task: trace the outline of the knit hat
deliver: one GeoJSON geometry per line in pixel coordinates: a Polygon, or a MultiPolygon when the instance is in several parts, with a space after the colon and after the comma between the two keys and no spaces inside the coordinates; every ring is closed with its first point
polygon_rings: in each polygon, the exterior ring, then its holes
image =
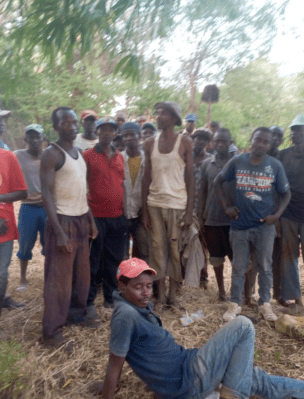
{"type": "Polygon", "coordinates": [[[149,128],[155,131],[157,130],[156,126],[152,123],[147,122],[145,123],[141,126],[141,130],[143,130],[147,128],[149,128]]]}
{"type": "Polygon", "coordinates": [[[127,122],[123,124],[120,129],[121,129],[120,131],[122,135],[127,131],[131,131],[129,130],[136,132],[139,136],[140,134],[140,128],[138,124],[134,122],[127,122]]]}

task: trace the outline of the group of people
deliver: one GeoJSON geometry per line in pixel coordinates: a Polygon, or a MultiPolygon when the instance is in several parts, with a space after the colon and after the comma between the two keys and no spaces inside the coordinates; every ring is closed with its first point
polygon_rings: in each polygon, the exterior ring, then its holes
{"type": "MultiPolygon", "coordinates": [[[[58,140],[43,150],[44,133],[42,125],[32,124],[25,128],[25,140],[29,148],[12,153],[0,143],[0,312],[5,303],[9,264],[12,256],[13,240],[18,238],[21,275],[19,290],[27,290],[26,272],[38,231],[45,259],[44,302],[41,344],[70,351],[74,346],[63,337],[63,326],[73,324],[97,329],[101,324],[95,302],[99,287],[103,290],[105,308],[114,308],[111,329],[109,365],[103,390],[103,397],[112,399],[125,358],[138,374],[160,398],[204,398],[222,382],[221,398],[244,398],[255,394],[270,398],[304,397],[304,382],[271,376],[253,367],[254,329],[246,318],[240,317],[243,293],[247,304],[252,305],[252,294],[258,273],[259,297],[258,310],[266,320],[273,321],[277,319],[270,305],[272,280],[275,300],[287,307],[292,299],[303,307],[298,266],[299,242],[304,243],[303,192],[304,188],[304,115],[298,115],[290,125],[293,146],[282,151],[278,149],[283,140],[283,129],[277,126],[256,128],[251,137],[251,150],[241,155],[231,139],[230,131],[213,121],[208,127],[196,128],[196,114],[186,115],[186,128],[176,133],[175,126],[182,126],[181,108],[175,102],[163,101],[155,105],[157,127],[152,123],[138,123],[127,121],[124,114],[100,118],[91,110],[84,110],[79,117],[85,133],[78,134],[78,117],[70,107],[58,107],[52,113],[53,128],[58,134],[58,140]],[[181,238],[194,225],[202,253],[208,249],[210,263],[214,269],[219,291],[219,300],[226,301],[223,273],[225,256],[232,261],[231,292],[228,308],[222,318],[230,323],[200,350],[186,350],[175,343],[172,335],[162,329],[160,321],[149,301],[154,294],[156,311],[168,306],[183,310],[176,296],[186,274],[181,259],[181,238]],[[12,202],[22,200],[17,229],[12,202]],[[165,277],[169,277],[169,290],[166,294],[165,277]]],[[[206,284],[206,268],[201,267],[201,282],[206,284]]],[[[0,111],[0,128],[7,113],[0,111]]]]}

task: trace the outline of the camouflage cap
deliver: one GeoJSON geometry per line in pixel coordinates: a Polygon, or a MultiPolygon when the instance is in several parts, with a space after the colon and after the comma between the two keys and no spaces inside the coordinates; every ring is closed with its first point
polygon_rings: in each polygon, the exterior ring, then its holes
{"type": "Polygon", "coordinates": [[[42,126],[38,124],[30,124],[32,125],[28,125],[25,129],[25,133],[29,132],[30,131],[34,131],[40,134],[41,135],[45,134],[44,133],[44,130],[42,126]]]}

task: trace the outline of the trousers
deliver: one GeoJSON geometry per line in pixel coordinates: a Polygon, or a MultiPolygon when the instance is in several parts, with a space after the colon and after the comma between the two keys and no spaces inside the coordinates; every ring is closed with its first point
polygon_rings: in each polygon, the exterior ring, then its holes
{"type": "Polygon", "coordinates": [[[71,253],[63,253],[57,249],[57,237],[55,231],[47,219],[46,223],[45,236],[45,264],[44,287],[44,313],[42,323],[44,336],[48,337],[57,334],[66,322],[68,317],[75,322],[79,322],[83,321],[86,314],[86,305],[90,284],[89,243],[89,216],[86,214],[81,216],[73,216],[57,215],[60,224],[70,240],[72,248],[71,253]]]}
{"type": "Polygon", "coordinates": [[[270,302],[270,294],[272,283],[272,260],[273,246],[276,233],[275,226],[263,224],[257,227],[250,228],[246,230],[230,230],[230,240],[233,254],[232,267],[231,301],[240,305],[242,304],[242,296],[245,280],[245,274],[247,270],[250,258],[250,248],[252,247],[254,257],[256,262],[259,275],[258,279],[259,285],[259,305],[262,305],[266,302],[270,302]]]}
{"type": "Polygon", "coordinates": [[[253,366],[255,330],[250,320],[243,316],[238,316],[236,319],[228,323],[215,334],[203,347],[199,349],[191,364],[191,370],[194,376],[193,387],[189,398],[203,399],[209,395],[222,383],[222,387],[220,396],[224,398],[235,398],[246,399],[252,396],[260,396],[264,398],[275,399],[286,399],[292,397],[301,399],[304,398],[304,381],[297,380],[286,377],[270,375],[258,367],[253,366]]]}

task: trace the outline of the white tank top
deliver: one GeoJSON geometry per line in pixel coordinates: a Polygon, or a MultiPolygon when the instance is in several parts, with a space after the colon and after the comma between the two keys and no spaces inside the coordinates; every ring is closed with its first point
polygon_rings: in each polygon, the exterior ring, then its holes
{"type": "Polygon", "coordinates": [[[159,152],[159,136],[155,137],[154,145],[151,156],[152,172],[152,182],[149,189],[149,193],[147,203],[150,206],[172,209],[176,209],[185,210],[187,203],[187,193],[184,175],[185,163],[179,153],[179,149],[182,137],[182,135],[178,134],[173,150],[167,154],[163,154],[159,152]]]}
{"type": "Polygon", "coordinates": [[[55,172],[55,178],[54,193],[56,204],[56,213],[69,216],[80,216],[88,212],[89,208],[87,198],[87,183],[86,179],[87,169],[86,164],[82,156],[77,149],[78,157],[77,159],[72,158],[65,150],[56,143],[51,144],[62,151],[65,157],[65,161],[63,166],[59,170],[55,172]]]}

